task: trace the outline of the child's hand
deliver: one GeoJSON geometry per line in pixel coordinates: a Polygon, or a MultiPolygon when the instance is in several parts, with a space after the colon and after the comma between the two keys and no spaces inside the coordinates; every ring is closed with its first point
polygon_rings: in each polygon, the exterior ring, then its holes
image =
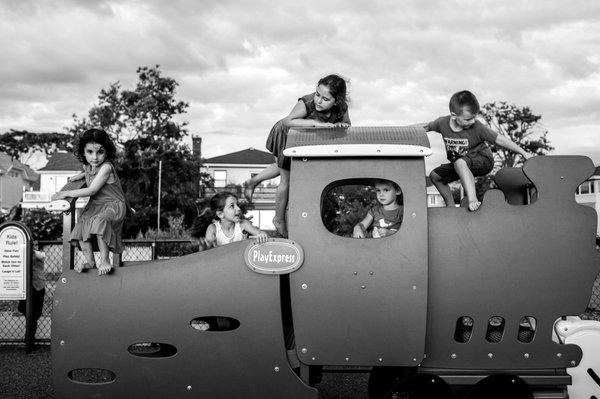
{"type": "Polygon", "coordinates": [[[358,225],[354,227],[353,234],[353,238],[365,238],[364,230],[359,226],[358,225]]]}
{"type": "Polygon", "coordinates": [[[63,199],[67,197],[68,196],[64,195],[64,192],[58,192],[54,194],[53,194],[51,198],[52,201],[63,199]]]}
{"type": "Polygon", "coordinates": [[[261,231],[256,235],[255,240],[257,244],[262,244],[266,243],[268,239],[268,235],[265,232],[261,231]]]}
{"type": "Polygon", "coordinates": [[[378,234],[379,232],[379,237],[385,237],[390,235],[393,234],[394,231],[391,230],[386,228],[380,227],[374,227],[374,229],[377,229],[378,234]]]}

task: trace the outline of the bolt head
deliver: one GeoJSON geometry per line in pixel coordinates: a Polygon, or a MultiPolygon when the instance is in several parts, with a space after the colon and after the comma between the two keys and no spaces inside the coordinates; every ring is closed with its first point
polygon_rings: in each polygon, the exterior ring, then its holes
{"type": "Polygon", "coordinates": [[[458,356],[454,353],[452,353],[451,356],[452,359],[456,359],[457,357],[458,356]]]}
{"type": "Polygon", "coordinates": [[[280,370],[281,369],[277,366],[275,366],[274,369],[275,372],[279,372],[280,370]]]}
{"type": "Polygon", "coordinates": [[[558,353],[555,355],[559,358],[563,357],[562,356],[562,353],[558,353]]]}
{"type": "Polygon", "coordinates": [[[185,388],[189,391],[191,391],[192,390],[192,386],[190,385],[189,385],[185,388]]]}
{"type": "Polygon", "coordinates": [[[305,354],[307,353],[307,348],[302,348],[301,351],[304,355],[305,354]]]}
{"type": "Polygon", "coordinates": [[[529,353],[525,353],[524,356],[525,359],[528,359],[530,357],[529,353]]]}
{"type": "Polygon", "coordinates": [[[61,281],[63,284],[67,282],[67,280],[64,276],[62,279],[61,277],[61,281]]]}
{"type": "Polygon", "coordinates": [[[308,286],[306,283],[303,283],[301,286],[302,289],[305,290],[309,287],[308,286]]]}
{"type": "Polygon", "coordinates": [[[494,354],[493,356],[493,353],[488,353],[488,355],[486,355],[490,358],[493,358],[494,354]]]}

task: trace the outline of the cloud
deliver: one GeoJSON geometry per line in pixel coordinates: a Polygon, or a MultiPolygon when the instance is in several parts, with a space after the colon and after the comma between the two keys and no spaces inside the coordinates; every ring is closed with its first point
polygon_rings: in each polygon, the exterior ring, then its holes
{"type": "Polygon", "coordinates": [[[0,47],[5,55],[0,66],[0,130],[17,129],[61,130],[73,113],[85,114],[103,87],[120,80],[125,88],[135,83],[137,66],[160,64],[164,74],[179,81],[178,98],[191,103],[186,117],[190,131],[204,136],[204,153],[214,155],[252,146],[262,149],[270,127],[289,112],[299,97],[312,91],[319,77],[335,72],[350,78],[351,116],[354,125],[408,124],[430,120],[445,113],[451,93],[467,88],[476,93],[481,103],[501,101],[528,106],[543,117],[542,121],[558,151],[582,151],[600,165],[600,157],[593,148],[600,147],[600,140],[590,133],[599,130],[600,64],[600,4],[579,0],[563,3],[541,1],[410,1],[396,2],[330,1],[282,2],[261,1],[80,1],[70,0],[54,1],[12,0],[0,4],[0,47]],[[587,147],[574,144],[585,141],[587,147]]]}

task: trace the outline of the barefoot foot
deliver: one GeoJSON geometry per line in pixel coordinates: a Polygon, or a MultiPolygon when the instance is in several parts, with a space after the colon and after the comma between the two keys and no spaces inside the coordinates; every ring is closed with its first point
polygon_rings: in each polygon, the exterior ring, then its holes
{"type": "Polygon", "coordinates": [[[244,184],[244,196],[246,200],[250,203],[252,202],[252,198],[255,187],[256,186],[248,181],[247,180],[244,184]]]}
{"type": "Polygon", "coordinates": [[[275,217],[272,221],[272,222],[279,234],[284,238],[288,238],[287,226],[286,225],[285,221],[280,220],[276,218],[275,217]]]}
{"type": "Polygon", "coordinates": [[[471,211],[475,211],[480,207],[481,203],[481,202],[476,200],[474,201],[470,201],[468,207],[469,210],[471,211]]]}
{"type": "Polygon", "coordinates": [[[91,269],[95,267],[95,265],[87,262],[85,262],[85,263],[77,265],[74,266],[74,270],[79,273],[86,269],[91,269]]]}
{"type": "Polygon", "coordinates": [[[112,265],[109,263],[107,263],[103,262],[98,265],[98,275],[105,275],[109,273],[112,269],[112,265]]]}

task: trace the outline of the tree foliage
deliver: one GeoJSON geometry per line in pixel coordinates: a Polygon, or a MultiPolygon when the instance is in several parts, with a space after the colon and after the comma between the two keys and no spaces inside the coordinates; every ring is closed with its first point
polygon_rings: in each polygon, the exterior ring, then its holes
{"type": "Polygon", "coordinates": [[[48,156],[60,149],[65,150],[71,148],[73,138],[71,134],[57,133],[36,133],[11,129],[10,131],[0,135],[0,151],[24,162],[27,160],[21,159],[23,154],[39,151],[43,152],[48,156]]]}
{"type": "Polygon", "coordinates": [[[177,83],[173,78],[163,76],[157,64],[154,68],[143,67],[137,68],[138,82],[132,90],[124,89],[119,82],[111,83],[109,87],[100,91],[97,104],[90,109],[86,118],[80,118],[75,115],[73,125],[66,130],[72,133],[78,133],[91,127],[103,128],[117,141],[121,150],[119,159],[115,162],[128,202],[135,212],[126,218],[123,233],[125,237],[134,237],[141,231],[157,227],[158,181],[159,161],[162,161],[161,214],[161,227],[167,227],[169,217],[184,215],[185,226],[190,226],[197,212],[196,206],[199,190],[198,183],[201,178],[209,183],[208,176],[199,172],[201,160],[194,156],[182,139],[187,136],[186,122],[177,123],[173,119],[187,111],[188,103],[175,99],[177,83]]]}
{"type": "Polygon", "coordinates": [[[185,128],[187,121],[178,124],[173,121],[173,117],[185,113],[189,106],[188,102],[178,101],[174,98],[178,84],[173,78],[162,76],[159,65],[153,67],[139,67],[136,72],[138,76],[138,82],[133,90],[123,89],[120,82],[114,82],[107,88],[101,90],[98,99],[98,103],[89,110],[87,118],[80,118],[74,114],[74,125],[67,130],[72,133],[77,133],[92,127],[102,128],[112,135],[118,143],[123,144],[134,139],[138,139],[146,143],[161,142],[172,140],[178,141],[188,134],[185,128]]]}
{"type": "MultiPolygon", "coordinates": [[[[488,103],[484,105],[481,112],[484,119],[493,130],[507,137],[528,152],[535,155],[544,155],[554,149],[547,138],[547,131],[541,127],[540,122],[542,116],[534,114],[528,106],[519,106],[501,101],[498,102],[488,103]]],[[[494,153],[497,167],[502,167],[507,166],[511,167],[520,166],[524,160],[519,155],[501,147],[493,145],[492,150],[494,153]]]]}

